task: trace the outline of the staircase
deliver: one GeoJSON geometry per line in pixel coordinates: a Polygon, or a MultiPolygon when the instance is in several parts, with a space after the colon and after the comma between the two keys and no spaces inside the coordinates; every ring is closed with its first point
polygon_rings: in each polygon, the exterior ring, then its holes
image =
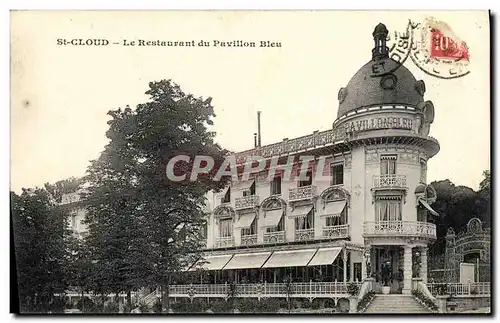
{"type": "Polygon", "coordinates": [[[416,301],[413,296],[409,295],[394,294],[390,295],[376,295],[371,303],[364,313],[368,314],[373,313],[398,313],[403,314],[430,313],[430,311],[425,308],[416,301]]]}

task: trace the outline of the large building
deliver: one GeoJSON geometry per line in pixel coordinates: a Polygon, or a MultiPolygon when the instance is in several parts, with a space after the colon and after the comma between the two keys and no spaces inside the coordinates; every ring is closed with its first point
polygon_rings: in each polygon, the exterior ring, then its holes
{"type": "Polygon", "coordinates": [[[438,214],[430,207],[436,198],[436,191],[426,182],[427,161],[439,152],[439,142],[428,134],[434,118],[433,103],[424,99],[425,87],[423,80],[417,80],[407,68],[390,58],[386,40],[389,31],[380,23],[373,32],[374,45],[370,60],[357,71],[349,82],[338,93],[338,113],[332,129],[264,146],[257,145],[253,149],[235,154],[238,165],[244,165],[248,156],[278,157],[286,161],[289,156],[295,156],[293,175],[302,167],[298,156],[314,156],[307,169],[308,180],[288,179],[281,170],[269,181],[269,167],[260,173],[251,175],[250,180],[233,183],[215,197],[207,222],[207,242],[204,254],[205,263],[199,266],[195,264],[188,270],[195,271],[201,267],[205,276],[202,281],[208,285],[234,281],[241,283],[281,283],[285,280],[308,283],[361,281],[367,277],[374,277],[376,288],[390,284],[391,293],[411,293],[412,278],[418,277],[425,283],[427,279],[427,246],[436,239],[436,226],[431,222],[438,214]]]}

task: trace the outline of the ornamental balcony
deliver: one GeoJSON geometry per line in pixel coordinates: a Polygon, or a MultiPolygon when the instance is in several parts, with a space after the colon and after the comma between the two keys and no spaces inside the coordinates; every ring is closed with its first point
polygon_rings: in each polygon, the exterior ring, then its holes
{"type": "Polygon", "coordinates": [[[271,244],[277,243],[281,243],[285,242],[285,231],[279,231],[277,232],[265,232],[264,235],[264,243],[271,244]]]}
{"type": "Polygon", "coordinates": [[[257,195],[248,195],[250,196],[237,197],[235,200],[235,210],[241,210],[251,208],[253,208],[259,205],[259,196],[257,195]]]}
{"type": "Polygon", "coordinates": [[[221,248],[230,247],[234,246],[234,237],[230,236],[231,237],[217,237],[215,243],[216,248],[221,248]]]}
{"type": "Polygon", "coordinates": [[[364,222],[364,230],[363,237],[393,237],[397,236],[402,237],[411,237],[431,239],[436,240],[436,228],[435,224],[426,222],[410,221],[379,221],[375,222],[364,222]]]}
{"type": "Polygon", "coordinates": [[[312,229],[303,229],[295,230],[295,241],[305,241],[314,240],[314,228],[310,228],[312,229]]]}
{"type": "Polygon", "coordinates": [[[306,186],[301,186],[303,187],[290,188],[289,191],[289,201],[291,202],[298,201],[307,200],[311,199],[316,196],[316,186],[310,185],[306,186]]]}
{"type": "Polygon", "coordinates": [[[383,190],[387,189],[392,190],[392,189],[399,190],[407,190],[407,179],[406,175],[390,174],[384,175],[377,175],[373,176],[373,190],[383,190]]]}
{"type": "Polygon", "coordinates": [[[245,246],[256,245],[257,243],[257,234],[253,234],[255,235],[245,235],[241,236],[241,246],[245,246]]]}
{"type": "Polygon", "coordinates": [[[343,238],[348,238],[350,235],[350,226],[349,224],[345,224],[343,225],[329,226],[325,226],[323,229],[323,237],[326,238],[336,239],[343,238]]]}

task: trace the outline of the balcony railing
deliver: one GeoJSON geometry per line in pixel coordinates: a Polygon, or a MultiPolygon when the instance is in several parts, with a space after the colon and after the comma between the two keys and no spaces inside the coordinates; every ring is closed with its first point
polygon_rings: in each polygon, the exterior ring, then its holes
{"type": "Polygon", "coordinates": [[[235,200],[235,209],[238,210],[250,208],[252,208],[259,205],[259,196],[257,195],[249,195],[251,196],[237,197],[235,200]]]}
{"type": "Polygon", "coordinates": [[[231,237],[217,237],[215,242],[216,248],[229,247],[235,246],[234,245],[234,237],[230,236],[231,237]]]}
{"type": "MultiPolygon", "coordinates": [[[[339,298],[348,296],[346,283],[342,282],[308,282],[304,283],[292,283],[289,296],[293,298],[322,297],[335,297],[339,298]]],[[[169,297],[227,297],[229,286],[228,284],[195,284],[191,285],[171,285],[169,291],[169,297]]],[[[236,284],[237,297],[260,297],[264,298],[271,297],[287,297],[286,285],[283,283],[263,283],[261,284],[236,284]]],[[[362,283],[356,283],[360,287],[362,283]]]]}
{"type": "Polygon", "coordinates": [[[316,194],[316,186],[310,185],[306,186],[305,186],[294,188],[290,188],[289,191],[289,201],[296,201],[305,200],[313,198],[316,194]]]}
{"type": "Polygon", "coordinates": [[[271,243],[269,244],[276,243],[280,243],[285,242],[285,231],[280,231],[276,232],[265,232],[264,235],[264,243],[271,243]]]}
{"type": "Polygon", "coordinates": [[[254,245],[257,244],[257,236],[256,234],[254,235],[247,235],[241,236],[241,245],[244,246],[254,245]]]}
{"type": "Polygon", "coordinates": [[[310,228],[312,229],[303,229],[295,230],[295,241],[303,241],[314,240],[314,228],[310,228]]]}
{"type": "Polygon", "coordinates": [[[408,221],[379,221],[375,222],[364,222],[364,236],[405,236],[420,237],[425,238],[436,239],[436,227],[434,224],[426,222],[408,221]]]}
{"type": "Polygon", "coordinates": [[[407,179],[406,175],[388,174],[386,175],[375,175],[373,178],[373,188],[376,189],[382,189],[386,188],[391,189],[406,189],[407,187],[407,179]]]}
{"type": "MultiPolygon", "coordinates": [[[[471,295],[484,296],[490,296],[491,292],[491,282],[478,282],[476,283],[446,283],[447,287],[447,295],[451,294],[455,296],[467,296],[471,295]]],[[[429,290],[433,295],[437,295],[437,289],[438,289],[437,285],[442,285],[438,283],[428,283],[427,286],[429,290]]]]}
{"type": "Polygon", "coordinates": [[[329,226],[325,226],[323,229],[323,237],[328,238],[346,238],[350,236],[350,225],[348,224],[343,224],[345,225],[329,226]]]}

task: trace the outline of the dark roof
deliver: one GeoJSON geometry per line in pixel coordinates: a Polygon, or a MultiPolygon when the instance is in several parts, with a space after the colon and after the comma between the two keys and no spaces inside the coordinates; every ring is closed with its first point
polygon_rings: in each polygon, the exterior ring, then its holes
{"type": "Polygon", "coordinates": [[[418,91],[417,81],[410,71],[404,66],[390,58],[384,58],[377,61],[370,61],[358,70],[348,83],[345,90],[345,97],[339,105],[337,118],[348,112],[362,107],[391,104],[398,105],[404,105],[417,107],[423,101],[423,97],[418,91]],[[394,86],[383,88],[381,81],[387,78],[391,78],[396,81],[394,86]],[[379,72],[382,65],[383,65],[384,76],[379,72]]]}
{"type": "Polygon", "coordinates": [[[375,28],[373,32],[373,35],[380,34],[388,34],[388,31],[385,25],[381,23],[379,23],[375,28]]]}

